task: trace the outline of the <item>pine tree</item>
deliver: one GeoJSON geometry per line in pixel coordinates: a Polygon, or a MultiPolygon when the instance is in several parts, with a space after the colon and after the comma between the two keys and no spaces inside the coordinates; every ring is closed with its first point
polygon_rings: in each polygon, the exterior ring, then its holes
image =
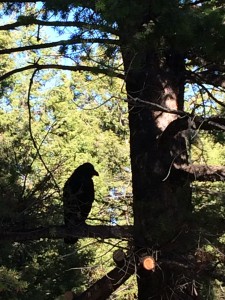
{"type": "MultiPolygon", "coordinates": [[[[127,97],[122,96],[128,104],[130,139],[130,153],[132,173],[134,225],[134,252],[140,256],[150,253],[162,262],[154,273],[138,268],[138,296],[140,300],[153,299],[195,299],[201,291],[194,283],[202,278],[193,268],[191,258],[195,257],[198,238],[196,234],[192,202],[191,182],[197,180],[205,181],[224,180],[222,168],[190,164],[188,144],[189,133],[194,130],[224,130],[224,120],[222,116],[212,115],[210,111],[206,112],[206,103],[203,98],[201,103],[192,107],[192,113],[184,112],[184,93],[186,84],[193,84],[200,93],[205,92],[209,97],[209,103],[224,104],[214,96],[213,91],[224,87],[224,43],[225,33],[223,1],[165,1],[148,1],[144,0],[118,1],[107,0],[91,1],[69,1],[47,1],[43,3],[44,13],[22,16],[14,24],[2,26],[1,29],[13,29],[23,25],[36,24],[39,33],[41,26],[60,26],[56,19],[64,26],[76,28],[66,41],[52,42],[48,44],[39,44],[0,50],[0,54],[8,54],[18,51],[25,51],[60,46],[59,53],[74,62],[72,66],[51,64],[43,58],[39,61],[2,75],[1,79],[6,79],[9,75],[28,69],[42,70],[48,68],[62,69],[74,71],[86,71],[124,79],[127,97]],[[52,21],[48,19],[53,11],[54,17],[52,21]],[[100,45],[101,52],[97,53],[96,46],[100,45]]],[[[6,10],[17,8],[22,5],[10,3],[6,10]]]]}

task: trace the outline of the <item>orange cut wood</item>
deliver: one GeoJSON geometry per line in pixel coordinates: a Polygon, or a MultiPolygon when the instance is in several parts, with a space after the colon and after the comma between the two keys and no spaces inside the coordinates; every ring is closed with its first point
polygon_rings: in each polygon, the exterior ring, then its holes
{"type": "Polygon", "coordinates": [[[142,264],[144,269],[149,270],[154,270],[155,268],[155,262],[154,258],[150,256],[145,256],[147,257],[143,257],[142,260],[142,264]]]}

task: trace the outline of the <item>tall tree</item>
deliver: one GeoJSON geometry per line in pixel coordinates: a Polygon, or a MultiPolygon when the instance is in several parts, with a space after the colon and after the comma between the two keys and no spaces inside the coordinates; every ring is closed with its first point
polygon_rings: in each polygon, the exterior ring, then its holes
{"type": "MultiPolygon", "coordinates": [[[[195,299],[200,292],[193,283],[195,279],[194,270],[182,268],[184,262],[189,262],[188,258],[197,244],[197,239],[194,233],[193,224],[191,180],[223,180],[223,168],[211,167],[190,164],[188,144],[190,132],[194,130],[224,130],[225,120],[220,116],[207,115],[204,107],[205,101],[192,107],[192,113],[184,112],[184,93],[186,84],[192,84],[209,95],[210,101],[222,105],[222,101],[214,96],[212,89],[216,88],[222,90],[224,86],[224,43],[225,37],[224,12],[225,8],[223,1],[217,0],[211,1],[145,0],[115,1],[110,0],[88,1],[68,1],[45,1],[39,15],[36,13],[29,16],[20,15],[15,23],[2,25],[0,29],[13,30],[20,26],[37,25],[37,36],[40,40],[42,29],[46,26],[59,26],[66,36],[68,27],[75,28],[69,38],[53,41],[0,50],[0,54],[4,54],[60,46],[60,54],[73,61],[72,65],[49,64],[44,57],[32,64],[25,65],[2,75],[2,80],[13,74],[29,69],[41,70],[51,68],[75,71],[86,71],[121,78],[125,83],[129,113],[130,143],[130,154],[132,171],[135,254],[150,253],[154,255],[160,252],[160,261],[167,261],[153,273],[138,269],[139,300],[154,299],[195,299]],[[97,45],[101,48],[100,54],[96,49],[97,45]],[[54,18],[49,18],[53,11],[54,18]]],[[[5,9],[25,12],[20,3],[37,1],[18,1],[15,5],[11,1],[5,9]]]]}

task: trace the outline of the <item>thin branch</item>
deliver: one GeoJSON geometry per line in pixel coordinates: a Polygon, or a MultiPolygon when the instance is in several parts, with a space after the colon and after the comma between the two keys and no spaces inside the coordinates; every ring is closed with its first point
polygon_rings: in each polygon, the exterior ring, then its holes
{"type": "MultiPolygon", "coordinates": [[[[45,141],[46,139],[53,127],[56,123],[56,121],[54,121],[47,131],[40,144],[39,143],[38,149],[40,152],[41,147],[45,141]]],[[[26,184],[29,173],[26,173],[25,176],[23,183],[23,187],[21,192],[21,196],[20,197],[22,198],[24,194],[26,188],[26,184]]],[[[29,165],[29,167],[30,169],[38,156],[37,150],[36,153],[31,162],[29,165]]],[[[40,186],[40,183],[48,181],[46,180],[49,176],[49,174],[47,174],[35,187],[40,186]]],[[[37,188],[34,188],[31,193],[30,195],[32,196],[37,190],[37,188]]],[[[41,185],[42,187],[42,184],[41,185]]]]}
{"type": "Polygon", "coordinates": [[[133,226],[106,226],[98,225],[94,226],[86,225],[82,225],[72,228],[68,229],[64,226],[55,226],[34,228],[23,230],[18,229],[14,231],[7,231],[3,229],[0,230],[0,241],[22,242],[32,240],[39,240],[40,238],[57,239],[61,239],[70,237],[87,238],[96,238],[98,237],[102,239],[115,238],[115,239],[128,238],[128,239],[132,238],[133,226]]]}
{"type": "Polygon", "coordinates": [[[212,85],[216,87],[225,87],[225,77],[224,72],[223,70],[223,74],[217,74],[216,71],[218,72],[216,69],[213,74],[211,70],[209,71],[204,71],[200,72],[188,71],[186,73],[187,82],[191,83],[195,83],[199,84],[199,79],[202,84],[207,84],[212,85]]]}
{"type": "Polygon", "coordinates": [[[50,48],[58,46],[66,45],[65,46],[69,45],[80,44],[84,43],[87,44],[87,43],[92,44],[96,43],[97,44],[108,44],[119,45],[119,43],[120,43],[118,39],[113,39],[93,38],[89,38],[85,39],[81,38],[72,38],[74,39],[64,40],[59,40],[61,41],[46,43],[42,44],[26,45],[28,46],[17,47],[5,49],[1,49],[0,51],[0,55],[4,54],[8,54],[30,50],[34,50],[50,48]]]}
{"type": "Polygon", "coordinates": [[[184,116],[191,115],[186,112],[181,110],[176,110],[170,109],[164,106],[149,101],[143,100],[139,98],[135,98],[129,95],[129,98],[124,101],[129,102],[127,103],[131,104],[135,106],[138,105],[143,107],[143,106],[147,107],[146,106],[150,107],[151,110],[165,112],[171,114],[176,114],[182,116],[184,116]]]}
{"type": "Polygon", "coordinates": [[[224,108],[225,108],[225,104],[221,101],[216,98],[209,90],[209,89],[204,86],[204,84],[198,83],[200,87],[201,86],[203,90],[207,93],[209,97],[215,101],[216,103],[220,105],[224,108]]]}
{"type": "Polygon", "coordinates": [[[211,130],[221,130],[225,131],[225,118],[220,116],[213,116],[208,118],[204,118],[200,116],[195,116],[191,113],[186,112],[182,110],[178,110],[170,109],[164,106],[137,98],[132,98],[131,96],[131,99],[124,100],[131,104],[135,106],[145,107],[149,107],[151,110],[165,112],[171,114],[175,114],[181,117],[181,118],[175,120],[168,125],[164,132],[168,131],[169,132],[173,134],[173,136],[180,131],[187,129],[189,129],[189,124],[188,119],[190,119],[192,124],[196,129],[211,130]]]}
{"type": "Polygon", "coordinates": [[[4,80],[13,75],[27,70],[34,69],[40,70],[49,69],[56,69],[72,71],[86,71],[95,74],[102,74],[123,79],[124,79],[124,75],[122,73],[118,73],[114,71],[115,70],[109,68],[107,69],[102,69],[99,67],[94,67],[81,65],[75,66],[70,66],[55,64],[50,64],[42,65],[37,63],[33,63],[35,64],[28,65],[24,67],[18,68],[10,71],[0,76],[0,81],[4,80]]]}
{"type": "Polygon", "coordinates": [[[60,192],[60,188],[57,183],[54,177],[54,176],[46,164],[39,150],[40,150],[39,146],[37,144],[33,134],[32,127],[32,117],[30,99],[32,86],[33,84],[33,80],[35,76],[38,71],[38,69],[35,69],[30,79],[30,83],[29,85],[27,101],[28,111],[28,117],[29,117],[28,121],[30,137],[32,141],[33,145],[36,150],[37,155],[42,163],[48,174],[50,174],[51,177],[54,183],[57,188],[59,195],[61,194],[60,192]]]}
{"type": "MultiPolygon", "coordinates": [[[[198,74],[199,73],[196,73],[192,72],[196,75],[195,76],[199,78],[199,82],[197,79],[196,83],[208,94],[208,96],[212,98],[215,102],[223,107],[225,107],[225,104],[221,101],[216,98],[209,90],[209,89],[205,87],[204,83],[201,82],[202,79],[201,78],[198,74]]],[[[224,83],[225,81],[225,76],[224,78],[224,83]]]]}

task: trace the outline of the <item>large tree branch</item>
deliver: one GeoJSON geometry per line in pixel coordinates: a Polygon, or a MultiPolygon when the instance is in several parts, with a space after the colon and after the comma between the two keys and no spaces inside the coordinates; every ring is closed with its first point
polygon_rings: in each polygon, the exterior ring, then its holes
{"type": "MultiPolygon", "coordinates": [[[[199,116],[194,117],[187,114],[186,116],[180,117],[170,123],[164,131],[159,138],[158,143],[159,151],[164,155],[170,150],[172,145],[173,145],[175,136],[180,132],[184,131],[183,138],[186,134],[188,140],[188,137],[191,133],[191,131],[203,129],[206,130],[221,130],[225,131],[225,118],[217,116],[209,118],[203,118],[199,116]]],[[[208,181],[212,182],[217,181],[225,181],[225,167],[223,166],[193,165],[178,164],[174,162],[171,164],[166,179],[169,175],[175,178],[185,177],[192,181],[208,181]]]]}
{"type": "Polygon", "coordinates": [[[56,69],[74,71],[86,71],[95,74],[102,74],[107,75],[112,77],[116,77],[122,79],[124,79],[124,75],[122,73],[118,73],[114,71],[115,70],[109,68],[105,69],[99,67],[79,65],[75,66],[71,66],[55,64],[48,64],[42,65],[38,63],[34,63],[34,64],[29,65],[19,68],[10,71],[0,76],[0,81],[4,80],[13,75],[23,71],[35,69],[39,70],[50,69],[56,69]]]}
{"type": "Polygon", "coordinates": [[[177,164],[174,164],[174,168],[172,171],[172,175],[179,176],[180,172],[181,173],[185,175],[192,181],[204,181],[202,182],[208,181],[212,182],[217,181],[225,181],[225,167],[223,166],[217,166],[197,165],[189,165],[185,166],[183,165],[181,166],[177,164]]]}
{"type": "Polygon", "coordinates": [[[68,229],[64,226],[58,226],[42,227],[24,230],[20,230],[10,231],[4,230],[4,228],[0,229],[0,242],[8,241],[17,242],[22,242],[32,240],[37,240],[41,238],[56,239],[60,239],[72,237],[85,238],[96,238],[98,237],[102,239],[111,238],[120,239],[124,238],[126,239],[132,237],[132,226],[110,226],[98,225],[94,226],[85,225],[81,226],[77,226],[72,229],[68,229]]]}
{"type": "Polygon", "coordinates": [[[119,45],[120,41],[116,39],[102,38],[85,38],[87,39],[80,38],[76,37],[78,38],[67,39],[69,40],[62,40],[55,42],[46,43],[42,44],[38,44],[30,45],[19,47],[5,49],[1,49],[0,51],[0,55],[4,54],[8,54],[30,50],[36,50],[48,48],[56,47],[56,46],[80,44],[85,43],[85,44],[89,43],[92,44],[96,43],[101,44],[108,44],[119,45]]]}
{"type": "MultiPolygon", "coordinates": [[[[41,2],[39,1],[41,0],[18,0],[17,2],[16,0],[15,3],[36,3],[41,2]]],[[[15,1],[8,0],[0,2],[3,3],[11,3],[9,4],[13,3],[15,1]]],[[[41,1],[42,2],[47,2],[45,1],[41,1]]]]}
{"type": "MultiPolygon", "coordinates": [[[[2,3],[11,3],[9,4],[16,3],[37,3],[39,2],[46,3],[50,2],[51,4],[54,3],[52,0],[49,1],[49,0],[42,1],[38,0],[19,0],[15,1],[9,0],[4,0],[6,1],[2,1],[2,3]]],[[[91,0],[82,0],[82,3],[84,7],[92,8],[93,6],[93,2],[95,1],[91,0]]],[[[68,5],[72,4],[76,4],[77,1],[79,3],[76,5],[80,5],[80,1],[72,0],[64,0],[63,3],[68,5]]]]}
{"type": "Polygon", "coordinates": [[[225,118],[221,116],[215,116],[207,118],[204,118],[200,116],[194,116],[188,113],[183,112],[183,115],[180,114],[180,111],[177,111],[177,114],[181,116],[176,119],[169,124],[163,132],[159,138],[159,145],[164,146],[162,147],[166,148],[172,139],[180,132],[186,130],[204,130],[208,131],[215,130],[220,130],[225,131],[225,118]]]}
{"type": "Polygon", "coordinates": [[[111,33],[117,35],[118,31],[113,28],[105,25],[104,24],[88,23],[80,21],[45,21],[37,19],[33,16],[29,17],[23,16],[22,18],[20,17],[17,22],[16,22],[9,24],[2,25],[0,26],[0,30],[12,30],[17,28],[21,26],[40,25],[40,26],[61,27],[77,27],[90,30],[99,30],[102,32],[106,32],[111,33]]]}

